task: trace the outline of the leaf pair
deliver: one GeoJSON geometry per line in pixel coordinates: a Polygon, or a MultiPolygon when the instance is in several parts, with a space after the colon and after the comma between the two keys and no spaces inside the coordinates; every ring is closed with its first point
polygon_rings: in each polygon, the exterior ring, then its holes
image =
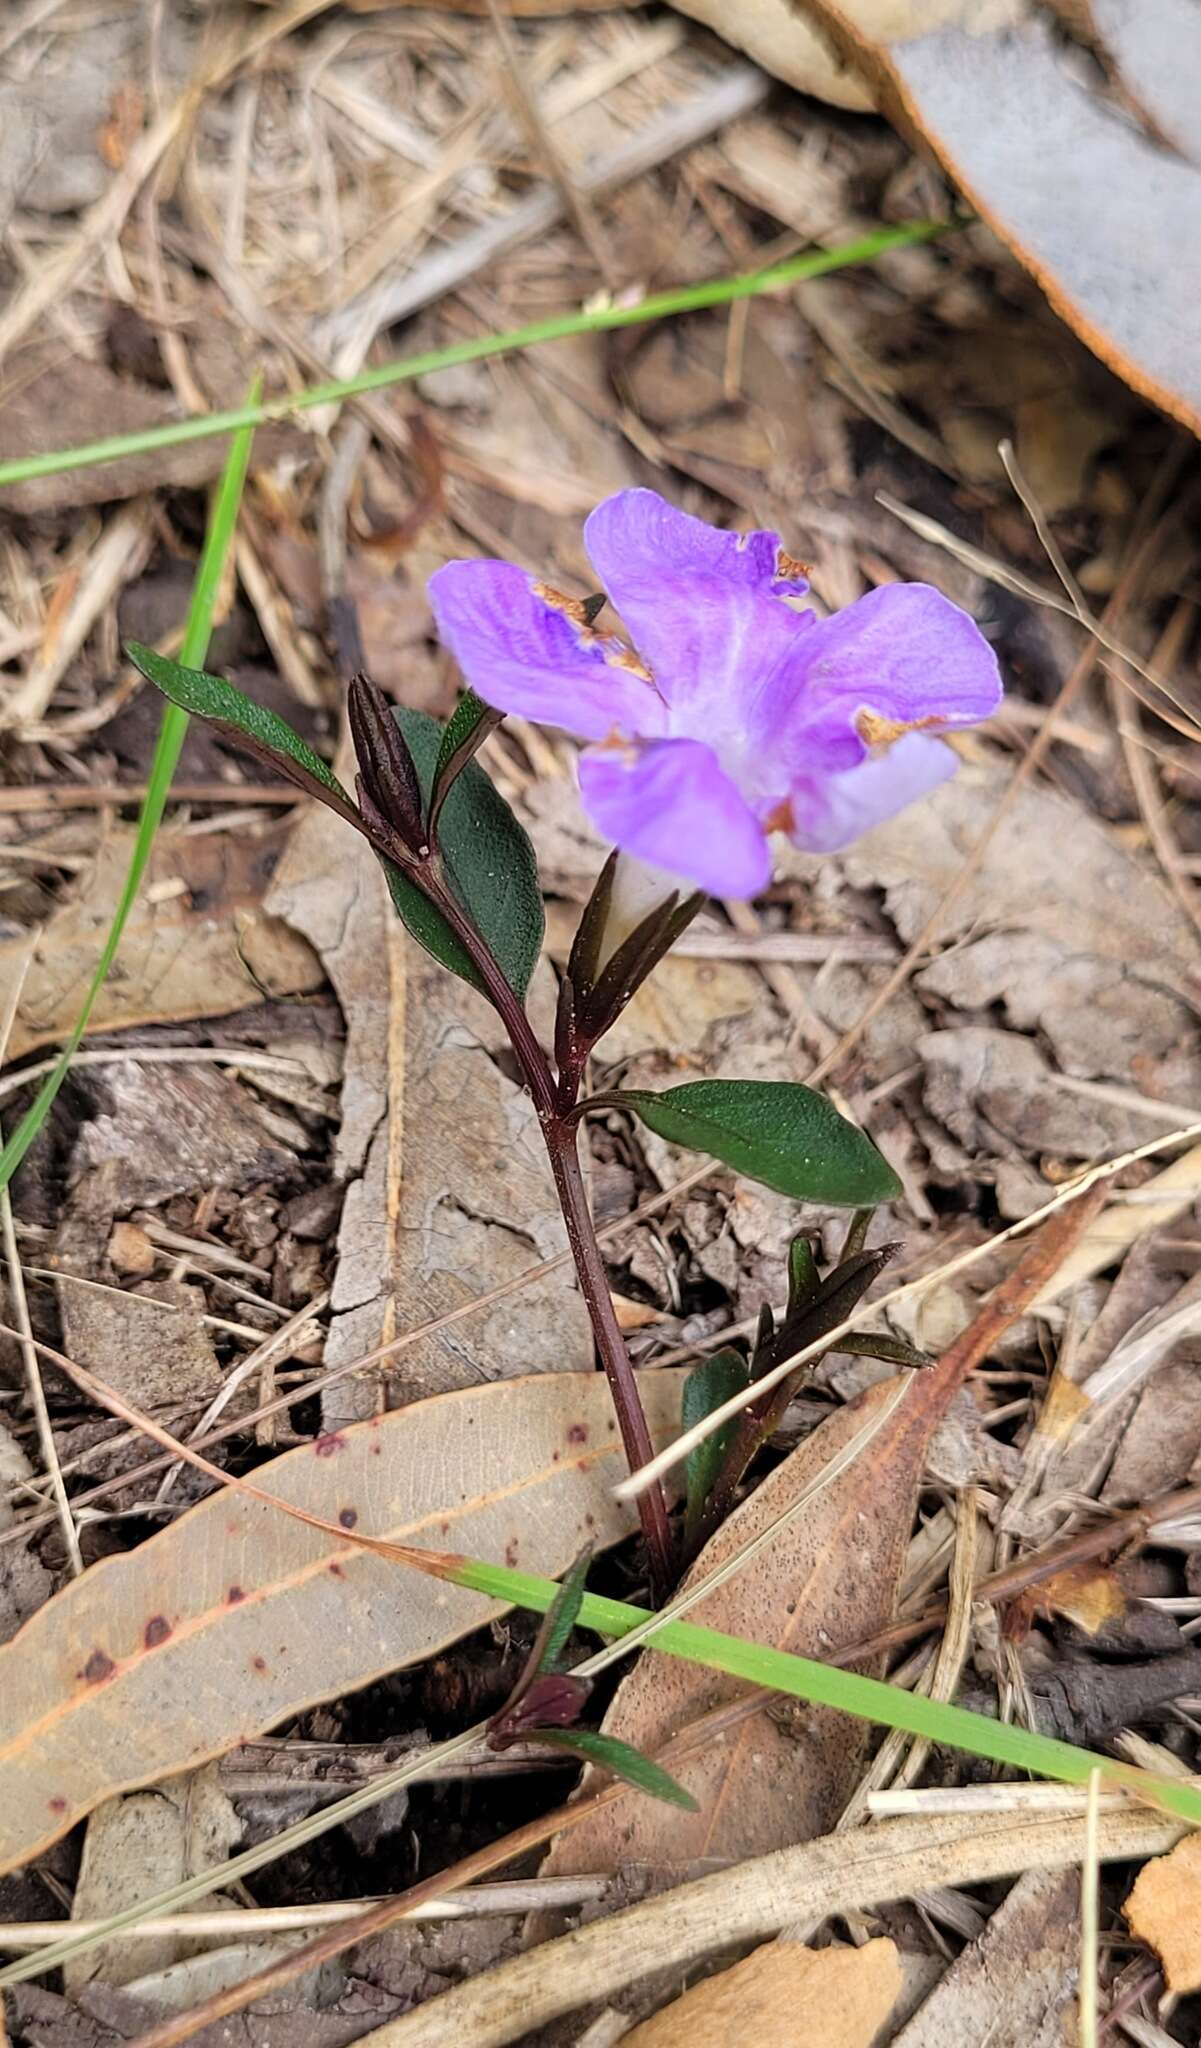
{"type": "Polygon", "coordinates": [[[414,939],[445,967],[478,989],[482,984],[461,940],[419,884],[422,862],[416,851],[403,867],[396,856],[405,852],[378,799],[385,788],[403,805],[405,759],[412,763],[423,817],[411,821],[437,842],[437,856],[445,882],[484,940],[516,994],[524,998],[543,940],[544,914],[530,839],[472,754],[498,720],[468,691],[446,726],[424,713],[404,708],[391,711],[403,745],[386,762],[375,748],[372,815],[360,810],[328,765],[286,722],[223,679],[185,667],[134,641],[125,648],[130,660],[173,704],[203,719],[328,808],[368,839],[381,857],[394,907],[414,939]]]}
{"type": "MultiPolygon", "coordinates": [[[[892,1256],[893,1246],[866,1250],[863,1243],[873,1212],[865,1207],[851,1221],[839,1263],[822,1278],[807,1237],[797,1235],[789,1249],[788,1305],[778,1331],[770,1305],[764,1305],[750,1363],[727,1347],[700,1362],[686,1381],[682,1401],[682,1423],[685,1430],[720,1408],[725,1402],[838,1328],[847,1319],[892,1256]]],[[[778,1426],[801,1378],[814,1370],[821,1358],[811,1358],[697,1446],[686,1462],[685,1553],[691,1558],[728,1513],[747,1467],[778,1426]]],[[[881,1334],[851,1332],[838,1339],[839,1348],[911,1368],[931,1363],[924,1353],[881,1334]]]]}
{"type": "Polygon", "coordinates": [[[546,1614],[525,1667],[509,1697],[488,1722],[488,1746],[500,1752],[519,1741],[528,1740],[566,1750],[608,1770],[648,1794],[689,1811],[696,1811],[696,1801],[659,1765],[626,1742],[612,1736],[574,1726],[591,1693],[591,1680],[565,1669],[562,1656],[583,1602],[594,1546],[586,1544],[563,1579],[546,1614]]]}

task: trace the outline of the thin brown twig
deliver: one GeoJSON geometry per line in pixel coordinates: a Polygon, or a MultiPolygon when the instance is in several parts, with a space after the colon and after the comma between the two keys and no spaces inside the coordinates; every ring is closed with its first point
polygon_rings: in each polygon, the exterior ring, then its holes
{"type": "Polygon", "coordinates": [[[542,158],[571,221],[605,284],[614,291],[620,280],[589,200],[577,187],[547,123],[528,78],[512,29],[500,0],[487,0],[487,9],[512,89],[532,144],[542,158]]]}

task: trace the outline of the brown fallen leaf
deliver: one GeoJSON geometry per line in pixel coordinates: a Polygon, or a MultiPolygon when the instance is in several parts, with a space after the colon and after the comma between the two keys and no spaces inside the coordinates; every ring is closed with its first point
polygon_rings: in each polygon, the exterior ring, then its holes
{"type": "Polygon", "coordinates": [[[988,2043],[988,2048],[1063,2048],[1069,2038],[1080,1946],[1078,1872],[1053,1870],[1033,1871],[1022,1877],[990,1918],[983,1934],[960,1953],[911,2019],[892,2037],[891,2048],[966,2048],[966,2044],[988,2043]]]}
{"type": "MultiPolygon", "coordinates": [[[[115,966],[99,994],[89,1024],[90,1032],[118,1030],[130,1025],[223,1015],[278,995],[312,991],[322,985],[322,968],[309,946],[280,920],[265,915],[262,901],[282,839],[274,832],[252,840],[229,834],[194,836],[166,831],[156,838],[146,879],[127,924],[115,966]]],[[[9,1042],[10,1060],[65,1036],[73,1025],[109,927],[128,868],[135,833],[125,826],[109,833],[76,893],[39,933],[9,1042]]],[[[0,985],[26,954],[25,938],[0,944],[0,985]]]]}
{"type": "MultiPolygon", "coordinates": [[[[1039,281],[1056,311],[1133,387],[1195,432],[1201,429],[1201,303],[1197,289],[1195,222],[1201,209],[1201,168],[1168,148],[1122,105],[1084,82],[1063,45],[1061,25],[1031,0],[856,0],[807,0],[807,11],[866,78],[896,123],[929,145],[984,219],[1039,281]]],[[[1134,104],[1164,105],[1166,126],[1173,123],[1176,98],[1162,100],[1147,63],[1135,83],[1134,104]]],[[[1196,18],[1185,9],[1179,43],[1185,69],[1195,63],[1196,18]]],[[[1144,7],[1130,36],[1142,46],[1144,7]]],[[[1195,134],[1195,101],[1188,101],[1188,131],[1195,134]]]]}
{"type": "MultiPolygon", "coordinates": [[[[856,1782],[867,1738],[864,1728],[835,1711],[797,1704],[741,1721],[678,1766],[676,1776],[699,1804],[694,1815],[647,1802],[603,1810],[555,1843],[542,1869],[546,1875],[615,1870],[632,1864],[658,1888],[686,1881],[716,1864],[754,1856],[824,1833],[833,1825],[856,1782]]],[[[871,1636],[892,1619],[896,1580],[906,1550],[925,1447],[925,1429],[914,1425],[906,1400],[871,1447],[827,1486],[744,1567],[690,1611],[690,1621],[817,1658],[838,1645],[871,1636]]],[[[683,1583],[686,1590],[737,1554],[783,1514],[873,1418],[889,1413],[898,1382],[888,1380],[836,1413],[782,1463],[721,1527],[683,1583]]],[[[739,1682],[651,1651],[625,1677],[604,1719],[604,1730],[652,1754],[679,1726],[742,1694],[739,1682]]]]}
{"type": "MultiPolygon", "coordinates": [[[[0,1652],[0,1871],[26,1862],[104,1799],[197,1764],[323,1699],[338,1697],[433,1652],[504,1611],[504,1604],[404,1569],[378,1552],[336,1544],[327,1533],[242,1493],[221,1489],[131,1553],[102,1561],[48,1602],[0,1652]]],[[[607,1385],[601,1375],[548,1373],[421,1402],[305,1445],[257,1469],[261,1489],[356,1533],[491,1558],[557,1577],[588,1540],[604,1548],[631,1531],[637,1516],[611,1496],[624,1464],[607,1385]]],[[[661,1446],[677,1432],[683,1368],[648,1374],[641,1388],[653,1439],[661,1446]]]]}
{"type": "Polygon", "coordinates": [[[1193,1833],[1185,1837],[1170,1853],[1144,1865],[1122,1910],[1133,1934],[1160,1954],[1168,1990],[1180,1996],[1201,1989],[1201,1835],[1193,1833]]]}
{"type": "Polygon", "coordinates": [[[622,2038],[627,2048],[691,2048],[700,2041],[708,2048],[740,2048],[747,2040],[757,2040],[766,2048],[802,2048],[819,2037],[824,2048],[871,2048],[899,1993],[901,1976],[895,1943],[881,1937],[858,1948],[836,1947],[814,1950],[782,1939],[766,1944],[730,1968],[704,1980],[622,2038]]]}
{"type": "MultiPolygon", "coordinates": [[[[713,1537],[682,1584],[691,1589],[743,1551],[808,1493],[805,1505],[758,1552],[689,1610],[689,1620],[799,1654],[825,1659],[842,1645],[868,1639],[890,1623],[930,1437],[969,1373],[1062,1261],[1097,1209],[1096,1193],[1054,1217],[934,1369],[911,1378],[898,1406],[898,1380],[877,1383],[820,1426],[739,1506],[713,1537]],[[875,1419],[884,1425],[825,1486],[820,1476],[875,1419]]],[[[542,1868],[547,1875],[637,1868],[658,1889],[683,1882],[717,1862],[735,1862],[811,1838],[833,1826],[857,1780],[867,1732],[837,1711],[792,1702],[743,1720],[678,1766],[678,1779],[699,1803],[696,1814],[682,1814],[656,1801],[601,1811],[556,1842],[542,1868]]],[[[622,1682],[604,1719],[604,1730],[652,1754],[681,1726],[743,1694],[740,1683],[650,1650],[622,1682]]]]}

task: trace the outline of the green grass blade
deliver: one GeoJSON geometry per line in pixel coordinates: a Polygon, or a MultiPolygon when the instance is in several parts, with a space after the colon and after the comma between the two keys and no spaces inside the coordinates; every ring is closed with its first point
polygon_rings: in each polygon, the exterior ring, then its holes
{"type": "MultiPolygon", "coordinates": [[[[1201,1788],[1163,1778],[1105,1756],[958,1707],[937,1702],[888,1683],[690,1623],[663,1618],[650,1637],[655,1649],[770,1689],[1009,1766],[1061,1782],[1086,1785],[1093,1770],[1100,1770],[1107,1785],[1127,1788],[1146,1801],[1201,1828],[1201,1788]]],[[[506,1602],[545,1612],[559,1591],[557,1584],[504,1567],[469,1561],[452,1575],[456,1582],[506,1602]]],[[[585,1594],[576,1623],[608,1638],[619,1638],[655,1619],[644,1610],[592,1594],[585,1594]]]]}
{"type": "MultiPolygon", "coordinates": [[[[6,1186],[45,1122],[85,1033],[96,998],[108,975],[147,866],[189,722],[187,712],[168,703],[163,714],[128,872],[97,966],[78,1017],[56,1065],[0,1154],[0,1187],[6,1186]]],[[[201,669],[207,651],[217,597],[234,532],[253,439],[253,422],[246,422],[236,434],[214,501],[203,552],[193,587],[180,655],[182,666],[201,669]]]]}
{"type": "Polygon", "coordinates": [[[584,333],[606,331],[730,303],[849,267],[868,263],[893,250],[932,240],[960,223],[923,221],[874,232],[833,249],[809,252],[764,271],[720,279],[653,295],[632,306],[617,305],[559,315],[501,334],[493,334],[378,365],[347,380],[334,380],[264,403],[251,402],[240,407],[115,436],[66,450],[48,451],[0,463],[0,487],[252,427],[411,380],[434,371],[584,333]]]}

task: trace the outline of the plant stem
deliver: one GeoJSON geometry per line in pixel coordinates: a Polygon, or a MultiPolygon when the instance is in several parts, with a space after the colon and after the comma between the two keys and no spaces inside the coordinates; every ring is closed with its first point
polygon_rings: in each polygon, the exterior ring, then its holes
{"type": "MultiPolygon", "coordinates": [[[[537,1111],[564,1219],[579,1286],[588,1312],[599,1357],[608,1381],[631,1473],[649,1461],[654,1450],[628,1351],[614,1312],[605,1268],[584,1186],[577,1149],[578,1131],[570,1113],[579,1081],[578,1073],[561,1076],[558,1087],[549,1061],[520,1000],[451,889],[436,857],[422,863],[407,862],[405,872],[422,888],[458,936],[504,1026],[537,1111]]],[[[658,1482],[638,1497],[639,1512],[656,1599],[665,1599],[674,1585],[673,1547],[664,1492],[658,1482]]]]}
{"type": "MultiPolygon", "coordinates": [[[[632,1471],[639,1469],[654,1453],[637,1386],[637,1379],[612,1304],[608,1280],[584,1186],[577,1149],[578,1127],[555,1115],[542,1126],[580,1286],[588,1311],[601,1360],[610,1384],[625,1451],[632,1471]]],[[[664,1492],[658,1482],[639,1496],[643,1527],[656,1599],[664,1599],[674,1585],[673,1548],[664,1492]]]]}

